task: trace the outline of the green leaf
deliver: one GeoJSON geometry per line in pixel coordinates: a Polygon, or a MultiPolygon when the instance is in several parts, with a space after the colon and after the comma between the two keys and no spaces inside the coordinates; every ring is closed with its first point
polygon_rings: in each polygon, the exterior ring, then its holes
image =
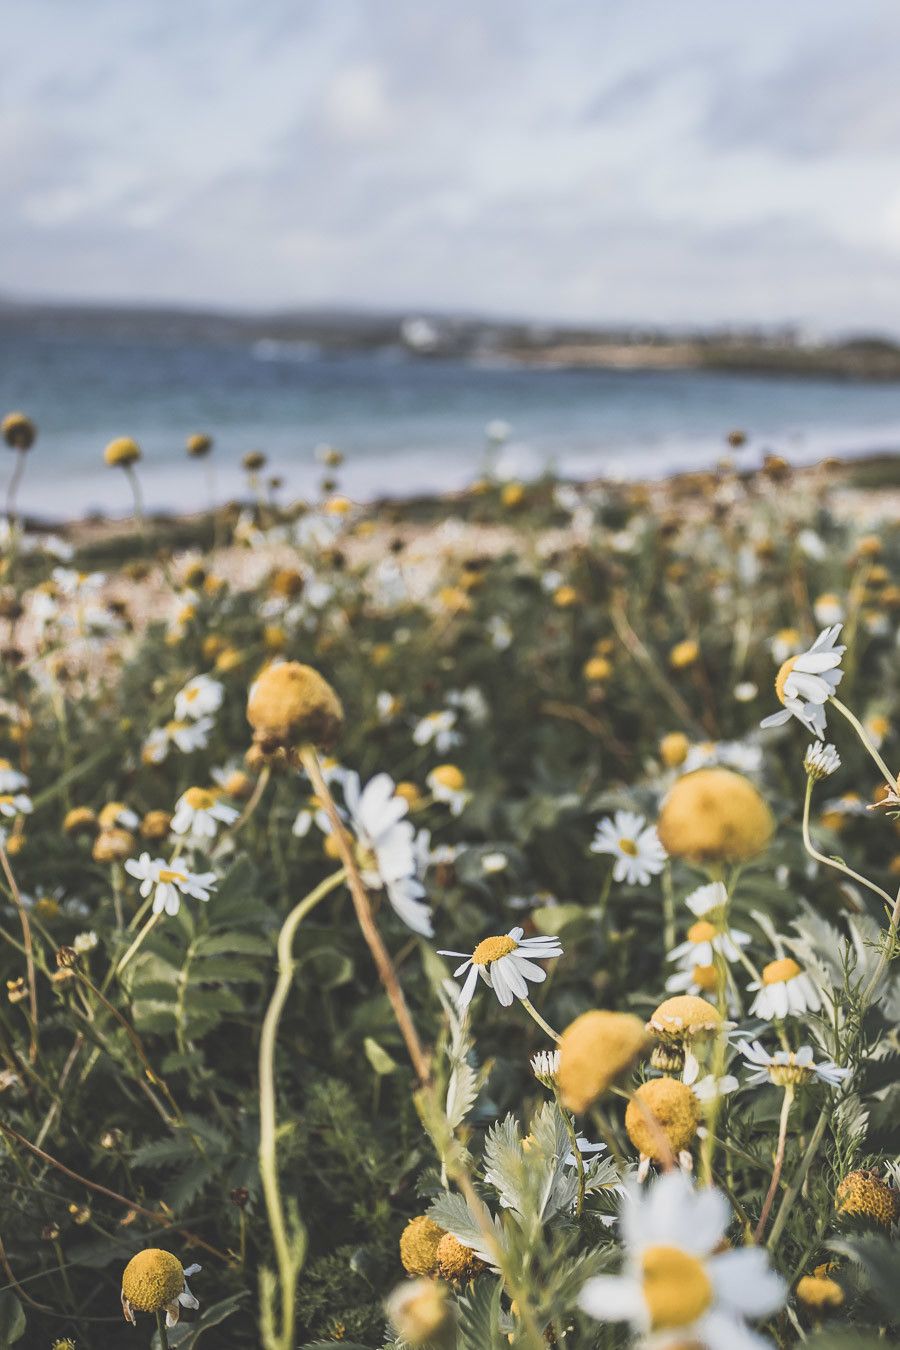
{"type": "MultiPolygon", "coordinates": [[[[176,1327],[168,1329],[167,1336],[171,1350],[194,1350],[204,1333],[214,1327],[219,1325],[238,1310],[241,1303],[247,1295],[244,1290],[204,1309],[197,1319],[190,1323],[180,1322],[176,1327]]],[[[150,1350],[161,1350],[158,1334],[154,1333],[150,1350]]]]}
{"type": "Polygon", "coordinates": [[[396,1071],[398,1066],[395,1060],[372,1037],[366,1037],[364,1041],[364,1048],[366,1056],[375,1073],[380,1076],[388,1075],[396,1071]]]}
{"type": "Polygon", "coordinates": [[[0,1290],[0,1350],[12,1345],[20,1339],[26,1330],[26,1318],[19,1300],[10,1289],[0,1290]]]}
{"type": "Polygon", "coordinates": [[[900,1249],[888,1239],[875,1234],[868,1234],[858,1237],[832,1240],[828,1245],[833,1250],[846,1257],[860,1267],[871,1286],[871,1294],[890,1321],[900,1321],[900,1249]]]}
{"type": "Polygon", "coordinates": [[[458,1300],[460,1340],[460,1350],[500,1350],[504,1343],[499,1328],[500,1295],[502,1286],[500,1281],[480,1278],[458,1300]]]}

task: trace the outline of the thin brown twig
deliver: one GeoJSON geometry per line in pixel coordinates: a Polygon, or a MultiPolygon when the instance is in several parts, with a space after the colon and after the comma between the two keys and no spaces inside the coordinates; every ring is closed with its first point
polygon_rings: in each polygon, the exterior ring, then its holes
{"type": "Polygon", "coordinates": [[[411,1062],[418,1078],[424,1086],[430,1081],[431,1071],[430,1062],[417,1033],[391,958],[378,929],[366,889],[360,875],[351,840],[342,821],[322,772],[315,749],[307,746],[300,753],[301,761],[313,785],[316,794],[330,821],[341,860],[347,874],[347,881],[359,925],[372,955],[380,978],[390,1001],[411,1062]]]}

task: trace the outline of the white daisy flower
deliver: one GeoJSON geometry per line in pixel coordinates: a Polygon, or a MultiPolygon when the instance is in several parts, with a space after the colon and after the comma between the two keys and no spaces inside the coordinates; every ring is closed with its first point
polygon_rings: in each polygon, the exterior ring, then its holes
{"type": "Polygon", "coordinates": [[[145,740],[142,751],[143,758],[146,763],[161,763],[166,759],[172,746],[185,754],[206,748],[209,734],[215,725],[211,717],[200,717],[196,721],[172,720],[161,728],[154,729],[145,740]]]}
{"type": "Polygon", "coordinates": [[[814,601],[813,608],[814,615],[817,623],[824,626],[842,625],[845,615],[844,607],[839,597],[831,593],[821,595],[814,601]]]}
{"type": "Polygon", "coordinates": [[[52,572],[52,578],[60,594],[68,598],[83,599],[96,595],[103,587],[106,582],[106,575],[98,572],[92,573],[86,573],[60,567],[55,567],[52,572]]]}
{"type": "Polygon", "coordinates": [[[801,1016],[809,1012],[816,1012],[822,1007],[822,999],[819,991],[811,978],[792,957],[783,957],[767,964],[762,970],[760,981],[755,981],[748,986],[749,991],[758,991],[750,1009],[750,1014],[768,1021],[785,1018],[790,1015],[801,1016]]]}
{"type": "Polygon", "coordinates": [[[524,930],[520,927],[514,927],[505,935],[489,937],[481,941],[470,955],[456,951],[439,951],[440,955],[465,957],[464,962],[454,972],[455,978],[468,971],[459,995],[458,1004],[460,1010],[466,1009],[471,1002],[479,976],[492,988],[503,1006],[511,1006],[513,998],[528,999],[527,981],[542,983],[546,978],[546,972],[534,961],[556,958],[563,954],[561,945],[557,937],[543,937],[523,938],[524,930]]]}
{"type": "Polygon", "coordinates": [[[222,703],[224,695],[224,685],[208,675],[202,674],[190,680],[175,696],[175,716],[178,721],[196,720],[202,717],[207,717],[217,712],[222,703]]]}
{"type": "Polygon", "coordinates": [[[181,894],[203,901],[208,901],[211,890],[215,888],[216,876],[214,872],[195,874],[171,864],[160,858],[151,859],[149,853],[143,852],[138,859],[128,859],[124,865],[127,872],[141,882],[140,893],[145,900],[154,891],[153,913],[164,912],[173,916],[179,912],[181,894]]]}
{"type": "Polygon", "coordinates": [[[453,816],[459,816],[472,799],[472,793],[466,790],[464,773],[456,766],[451,764],[438,765],[427,775],[426,784],[434,799],[448,806],[453,816]]]}
{"type": "Polygon", "coordinates": [[[80,955],[86,954],[93,950],[98,944],[99,939],[95,931],[91,930],[77,934],[73,940],[72,945],[74,950],[80,955]]]}
{"type": "Polygon", "coordinates": [[[697,1189],[684,1173],[675,1170],[657,1179],[649,1188],[627,1187],[620,1220],[627,1256],[622,1274],[594,1276],[585,1283],[578,1298],[581,1308],[602,1322],[628,1321],[636,1334],[655,1350],[693,1343],[707,1350],[752,1350],[769,1344],[751,1332],[744,1319],[769,1317],[783,1305],[786,1291],[783,1281],[770,1268],[765,1250],[757,1245],[722,1251],[723,1239],[732,1216],[725,1195],[711,1187],[697,1189]]]}
{"type": "Polygon", "coordinates": [[[708,1074],[690,1085],[695,1096],[702,1102],[714,1101],[731,1094],[739,1088],[739,1081],[735,1076],[728,1074],[717,1077],[713,1074],[708,1074]]]}
{"type": "Polygon", "coordinates": [[[591,852],[612,854],[616,860],[613,871],[613,879],[618,882],[625,881],[630,885],[648,885],[652,876],[662,871],[667,858],[666,852],[658,837],[655,826],[647,826],[643,816],[630,811],[618,810],[613,818],[608,817],[599,822],[591,848],[591,852]]]}
{"type": "Polygon", "coordinates": [[[751,938],[748,933],[728,926],[725,918],[728,900],[726,888],[721,882],[714,882],[698,888],[687,897],[685,903],[697,917],[697,921],[689,928],[685,941],[668,953],[667,959],[685,967],[712,966],[717,954],[730,963],[740,958],[740,948],[750,944],[751,938]]]}
{"type": "Polygon", "coordinates": [[[376,713],[380,722],[387,723],[394,720],[400,710],[401,704],[399,698],[387,691],[380,691],[376,698],[376,713]]]}
{"type": "Polygon", "coordinates": [[[215,838],[220,825],[231,826],[240,814],[237,809],[220,801],[215,792],[198,787],[191,787],[177,800],[171,824],[172,833],[183,835],[189,835],[198,840],[208,841],[215,838]]]}
{"type": "Polygon", "coordinates": [[[814,1051],[810,1045],[803,1046],[795,1052],[789,1052],[782,1049],[769,1053],[758,1040],[741,1042],[737,1047],[753,1071],[747,1079],[747,1086],[756,1086],[770,1082],[782,1087],[794,1084],[800,1084],[816,1079],[832,1087],[837,1086],[851,1075],[851,1069],[838,1067],[833,1061],[814,1062],[814,1051]]]}
{"type": "Polygon", "coordinates": [[[560,1050],[542,1050],[533,1055],[530,1060],[530,1065],[535,1078],[544,1086],[551,1090],[555,1085],[558,1077],[560,1059],[560,1050]]]}
{"type": "Polygon", "coordinates": [[[12,818],[19,814],[29,814],[33,809],[32,801],[27,795],[20,793],[7,793],[0,793],[0,814],[8,818],[12,818]]]}
{"type": "Polygon", "coordinates": [[[808,776],[818,781],[834,773],[841,766],[841,758],[835,746],[821,741],[815,741],[808,746],[803,761],[805,770],[808,776]]]}
{"type": "Polygon", "coordinates": [[[459,733],[455,731],[457,713],[450,708],[428,714],[418,722],[413,731],[413,740],[416,745],[423,746],[433,744],[438,753],[444,753],[460,742],[459,733]]]}
{"type": "Polygon", "coordinates": [[[823,740],[826,727],[825,704],[834,695],[843,675],[839,667],[846,645],[836,643],[843,625],[837,623],[830,627],[823,629],[809,650],[788,658],[780,667],[775,682],[776,694],[784,706],[781,710],[764,719],[760,725],[765,728],[783,725],[794,716],[819,739],[823,740]]]}
{"type": "Polygon", "coordinates": [[[28,786],[29,780],[27,776],[19,771],[14,769],[8,759],[0,759],[0,794],[14,794],[28,786]]]}
{"type": "MultiPolygon", "coordinates": [[[[424,936],[432,936],[431,908],[422,899],[426,892],[418,876],[415,829],[405,818],[409,808],[408,801],[396,795],[394,780],[386,773],[379,773],[361,789],[359,774],[348,770],[343,776],[343,793],[348,823],[357,844],[362,880],[372,889],[385,889],[388,899],[398,916],[414,931],[424,936]]],[[[331,823],[324,811],[317,815],[317,822],[326,834],[331,832],[331,823]]]]}
{"type": "Polygon", "coordinates": [[[715,742],[709,741],[691,746],[679,770],[680,774],[686,774],[700,768],[721,765],[745,774],[757,773],[761,769],[763,760],[762,750],[760,746],[737,741],[727,741],[715,742]]]}

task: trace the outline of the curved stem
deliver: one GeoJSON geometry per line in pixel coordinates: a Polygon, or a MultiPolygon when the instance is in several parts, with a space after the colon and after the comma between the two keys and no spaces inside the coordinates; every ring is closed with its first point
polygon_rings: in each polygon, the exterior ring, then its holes
{"type": "Polygon", "coordinates": [[[813,784],[813,779],[808,776],[804,806],[802,826],[804,846],[809,854],[815,859],[826,866],[843,873],[881,897],[889,906],[894,904],[893,898],[880,887],[844,864],[819,852],[813,845],[810,834],[809,818],[813,784]]]}
{"type": "Polygon", "coordinates": [[[831,704],[850,722],[867,752],[879,768],[888,786],[896,792],[900,792],[900,780],[888,768],[869,738],[863,726],[851,710],[836,697],[832,695],[831,704]]]}
{"type": "Polygon", "coordinates": [[[780,1115],[778,1139],[772,1176],[754,1236],[754,1242],[759,1243],[765,1229],[782,1173],[785,1151],[788,1120],[794,1097],[793,1086],[787,1086],[784,1091],[784,1096],[780,1115]]]}
{"type": "Polygon", "coordinates": [[[346,870],[348,885],[359,925],[371,953],[383,986],[391,1004],[411,1062],[421,1084],[430,1082],[430,1061],[424,1050],[412,1019],[392,961],[376,924],[367,892],[360,875],[352,843],[321,770],[317,754],[311,745],[300,750],[300,760],[313,785],[315,794],[329,819],[341,860],[346,870]]]}
{"type": "Polygon", "coordinates": [[[294,907],[283,924],[278,940],[278,978],[263,1022],[259,1050],[259,1077],[260,1125],[259,1162],[262,1185],[278,1267],[281,1290],[281,1323],[279,1340],[286,1347],[293,1345],[295,1316],[295,1287],[303,1257],[297,1250],[297,1233],[291,1242],[278,1180],[275,1066],[275,1055],[279,1023],[292,984],[295,965],[292,948],[296,930],[305,917],[346,878],[343,867],[322,882],[294,907]]]}
{"type": "Polygon", "coordinates": [[[561,1043],[561,1038],[537,1011],[533,1006],[528,998],[520,998],[519,1002],[541,1029],[557,1044],[561,1043]]]}
{"type": "Polygon", "coordinates": [[[786,1189],[773,1225],[767,1244],[770,1249],[774,1249],[783,1229],[792,1206],[805,1180],[808,1171],[822,1141],[828,1118],[827,1108],[823,1106],[802,1160],[791,1182],[786,1189]]]}

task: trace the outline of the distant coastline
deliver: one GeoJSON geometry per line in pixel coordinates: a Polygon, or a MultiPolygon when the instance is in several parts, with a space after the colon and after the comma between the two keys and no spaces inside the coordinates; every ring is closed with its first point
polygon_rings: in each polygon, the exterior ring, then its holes
{"type": "Polygon", "coordinates": [[[0,333],[128,341],[268,344],[333,354],[384,350],[422,360],[448,358],[539,368],[574,370],[695,370],[900,383],[900,342],[876,333],[829,339],[794,328],[688,330],[578,326],[431,313],[373,312],[320,308],[295,311],[243,314],[201,309],[21,302],[0,299],[0,333]]]}

